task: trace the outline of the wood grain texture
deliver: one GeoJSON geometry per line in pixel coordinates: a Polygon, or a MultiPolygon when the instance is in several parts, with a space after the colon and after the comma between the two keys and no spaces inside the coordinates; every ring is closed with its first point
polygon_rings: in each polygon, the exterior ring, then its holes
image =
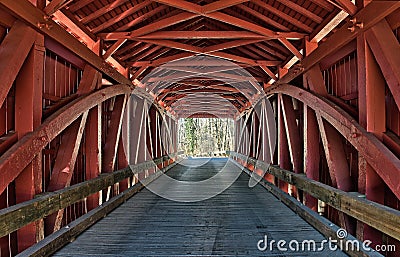
{"type": "MultiPolygon", "coordinates": [[[[143,190],[78,237],[71,243],[58,252],[53,256],[200,256],[260,256],[280,256],[284,255],[319,256],[328,254],[327,250],[320,252],[283,253],[278,251],[276,247],[270,252],[260,252],[257,248],[257,242],[267,235],[270,240],[295,240],[313,239],[320,243],[324,237],[271,194],[267,192],[260,186],[248,188],[248,176],[243,173],[234,184],[220,195],[204,201],[192,203],[180,203],[161,198],[146,189],[143,190]]],[[[169,176],[186,181],[197,181],[206,179],[217,173],[225,164],[227,159],[215,158],[204,165],[195,168],[196,163],[202,162],[197,159],[186,160],[169,171],[169,176]],[[186,166],[180,164],[191,164],[186,166]]],[[[178,187],[167,190],[176,190],[187,195],[203,193],[196,191],[195,185],[189,190],[178,187]]],[[[328,256],[347,256],[341,252],[331,252],[328,256]]]]}

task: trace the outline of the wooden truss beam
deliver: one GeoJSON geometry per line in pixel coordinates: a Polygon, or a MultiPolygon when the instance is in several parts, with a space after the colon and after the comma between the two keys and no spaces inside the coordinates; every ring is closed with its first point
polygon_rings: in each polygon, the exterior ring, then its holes
{"type": "Polygon", "coordinates": [[[312,67],[317,64],[323,59],[347,44],[354,39],[361,33],[367,30],[376,24],[397,9],[400,8],[400,2],[396,1],[373,1],[355,15],[356,20],[363,22],[363,28],[357,29],[353,32],[349,31],[348,26],[344,26],[339,29],[308,56],[301,61],[300,64],[301,70],[296,67],[290,69],[287,75],[280,79],[276,84],[284,84],[289,82],[301,75],[312,67]]]}
{"type": "Polygon", "coordinates": [[[220,0],[208,4],[204,6],[203,5],[202,12],[206,14],[218,11],[222,9],[228,8],[245,2],[247,2],[250,0],[220,0]]]}
{"type": "Polygon", "coordinates": [[[48,15],[51,15],[55,13],[57,11],[61,9],[73,0],[53,0],[44,8],[44,12],[48,15]]]}
{"type": "Polygon", "coordinates": [[[80,20],[80,22],[85,23],[83,24],[88,23],[93,20],[105,14],[114,9],[127,2],[129,0],[117,0],[91,13],[80,20]]]}
{"type": "MultiPolygon", "coordinates": [[[[257,33],[249,31],[214,31],[210,30],[204,31],[191,31],[159,31],[146,34],[142,36],[135,37],[129,32],[119,32],[101,33],[98,35],[106,40],[114,40],[125,39],[136,40],[140,41],[142,39],[261,39],[265,40],[276,39],[283,37],[280,33],[278,34],[267,36],[261,35],[257,33]]],[[[300,39],[304,37],[304,34],[296,32],[288,32],[284,34],[289,38],[296,39],[300,39]]]]}
{"type": "Polygon", "coordinates": [[[305,8],[289,0],[279,0],[277,1],[297,12],[309,18],[318,24],[323,22],[323,19],[317,15],[305,8]]]}
{"type": "Polygon", "coordinates": [[[256,4],[266,10],[287,21],[293,25],[303,30],[308,33],[310,33],[314,30],[312,28],[296,19],[289,15],[279,10],[267,3],[261,0],[252,0],[252,2],[256,4]]]}
{"type": "Polygon", "coordinates": [[[303,89],[285,84],[277,88],[273,88],[269,93],[280,93],[289,95],[299,100],[304,104],[317,111],[321,117],[336,129],[350,143],[355,147],[360,154],[364,156],[369,165],[371,165],[397,197],[400,199],[400,177],[396,175],[400,172],[400,160],[377,138],[373,135],[369,133],[362,127],[347,113],[338,107],[325,100],[308,92],[303,89]]]}
{"type": "Polygon", "coordinates": [[[368,44],[373,52],[376,60],[379,65],[392,94],[395,100],[397,106],[400,107],[400,44],[386,20],[382,20],[368,31],[365,34],[368,44]]]}
{"type": "MultiPolygon", "coordinates": [[[[69,186],[71,181],[74,170],[75,164],[80,146],[88,114],[88,111],[85,111],[82,116],[80,120],[75,121],[72,125],[65,130],[62,136],[62,140],[60,144],[50,180],[47,190],[49,192],[57,191],[66,187],[69,186]]],[[[47,234],[50,234],[54,232],[59,230],[61,226],[64,208],[56,213],[49,216],[45,221],[47,234]]]]}
{"type": "Polygon", "coordinates": [[[134,5],[129,8],[125,11],[118,15],[108,20],[100,25],[96,27],[91,30],[92,33],[97,33],[105,29],[122,20],[141,10],[142,9],[151,4],[151,1],[149,0],[144,0],[144,1],[134,5]]]}
{"type": "Polygon", "coordinates": [[[93,2],[95,0],[82,0],[78,1],[73,3],[75,4],[70,5],[69,8],[72,12],[74,12],[87,5],[93,2]]]}
{"type": "Polygon", "coordinates": [[[79,56],[94,67],[99,71],[104,73],[119,83],[123,84],[132,85],[130,80],[129,80],[117,71],[101,58],[80,42],[63,28],[50,19],[40,10],[27,1],[25,0],[16,1],[10,0],[0,0],[0,5],[4,7],[29,24],[38,31],[48,36],[64,46],[69,50],[73,52],[79,56]]]}
{"type": "Polygon", "coordinates": [[[58,135],[68,126],[82,115],[83,113],[106,100],[117,95],[126,94],[130,93],[131,89],[125,85],[120,85],[102,89],[89,95],[80,97],[69,104],[63,107],[51,116],[40,126],[32,133],[26,135],[0,157],[0,173],[3,174],[0,178],[0,193],[2,193],[5,189],[33,159],[40,151],[58,135]]]}
{"type": "Polygon", "coordinates": [[[36,32],[32,29],[26,25],[19,21],[16,21],[12,28],[3,41],[0,46],[0,60],[2,60],[0,63],[0,75],[2,83],[0,90],[0,107],[3,103],[18,74],[35,41],[36,37],[36,32]]]}
{"type": "MultiPolygon", "coordinates": [[[[339,4],[340,7],[349,14],[352,15],[356,14],[357,10],[356,4],[355,6],[351,1],[347,0],[336,0],[339,4]]],[[[329,1],[331,0],[327,0],[329,1]]]]}
{"type": "Polygon", "coordinates": [[[108,59],[112,55],[128,40],[126,39],[119,39],[118,41],[113,44],[110,48],[108,48],[106,52],[103,56],[104,59],[108,59]]]}

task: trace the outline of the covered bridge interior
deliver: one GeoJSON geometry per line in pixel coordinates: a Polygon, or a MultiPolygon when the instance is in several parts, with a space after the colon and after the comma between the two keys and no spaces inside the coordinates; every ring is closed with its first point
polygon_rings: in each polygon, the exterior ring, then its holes
{"type": "MultiPolygon", "coordinates": [[[[61,249],[58,256],[85,254],[99,256],[136,255],[264,255],[256,243],[266,235],[275,240],[289,238],[291,229],[296,230],[303,239],[370,240],[377,253],[361,249],[339,249],[351,256],[399,256],[400,244],[400,29],[400,1],[363,0],[44,0],[0,0],[0,256],[48,256],[61,249]],[[186,118],[228,118],[234,120],[234,146],[226,159],[214,158],[205,163],[184,156],[178,148],[178,120],[186,118]],[[217,174],[225,164],[228,176],[238,169],[238,179],[228,190],[204,202],[188,203],[187,197],[202,195],[220,185],[211,183],[203,189],[172,186],[165,190],[184,198],[176,202],[151,194],[144,188],[157,182],[166,174],[190,181],[204,180],[217,174]],[[153,241],[151,231],[160,225],[164,234],[153,241]],[[196,231],[178,232],[195,225],[196,231]],[[109,242],[108,249],[99,247],[102,242],[109,242]],[[130,229],[123,229],[129,224],[136,224],[130,229]],[[186,215],[193,219],[177,219],[186,215]],[[105,232],[118,227],[115,232],[105,232]]],[[[270,256],[285,253],[275,245],[270,256]]],[[[302,255],[319,256],[315,251],[303,251],[302,255]]]]}

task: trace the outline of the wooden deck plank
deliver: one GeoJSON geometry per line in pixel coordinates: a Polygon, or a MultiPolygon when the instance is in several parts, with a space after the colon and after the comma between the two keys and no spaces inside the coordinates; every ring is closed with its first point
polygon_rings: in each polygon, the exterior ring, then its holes
{"type": "MultiPolygon", "coordinates": [[[[54,256],[212,256],[319,256],[329,254],[329,256],[348,256],[340,251],[332,252],[327,249],[323,252],[280,252],[276,247],[271,251],[260,252],[257,248],[257,242],[267,234],[269,240],[313,240],[320,242],[325,239],[322,235],[261,186],[248,188],[248,175],[242,174],[234,184],[220,195],[204,201],[192,203],[181,203],[164,199],[145,189],[79,236],[76,240],[57,252],[54,256]]],[[[169,171],[168,175],[180,180],[195,181],[206,179],[216,174],[228,159],[214,158],[203,166],[195,167],[196,163],[201,163],[200,159],[185,160],[181,165],[177,165],[169,171]]],[[[188,195],[200,193],[194,187],[190,190],[183,188],[169,188],[169,190],[177,190],[188,195]]]]}

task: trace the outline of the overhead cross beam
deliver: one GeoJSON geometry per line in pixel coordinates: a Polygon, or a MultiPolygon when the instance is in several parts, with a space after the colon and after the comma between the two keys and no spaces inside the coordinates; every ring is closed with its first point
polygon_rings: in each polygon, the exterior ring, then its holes
{"type": "MultiPolygon", "coordinates": [[[[127,39],[131,40],[154,39],[258,39],[267,40],[283,38],[281,33],[272,34],[269,36],[261,35],[258,33],[250,31],[211,31],[209,30],[205,31],[201,31],[191,30],[189,31],[159,31],[150,33],[140,36],[135,36],[135,34],[131,32],[120,32],[100,33],[99,36],[106,40],[114,40],[127,39]]],[[[295,39],[301,39],[305,36],[303,33],[293,32],[285,32],[286,38],[295,39]]]]}

